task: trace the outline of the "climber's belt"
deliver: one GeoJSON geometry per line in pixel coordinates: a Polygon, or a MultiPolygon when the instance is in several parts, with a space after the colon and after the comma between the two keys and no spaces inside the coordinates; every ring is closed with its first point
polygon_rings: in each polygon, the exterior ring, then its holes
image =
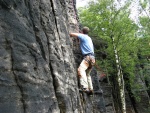
{"type": "Polygon", "coordinates": [[[89,53],[82,56],[85,56],[83,57],[90,56],[94,56],[94,54],[93,53],[89,53]]]}

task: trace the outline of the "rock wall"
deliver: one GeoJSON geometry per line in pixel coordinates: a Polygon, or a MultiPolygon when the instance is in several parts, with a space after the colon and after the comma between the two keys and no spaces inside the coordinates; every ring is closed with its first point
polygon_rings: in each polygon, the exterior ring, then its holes
{"type": "MultiPolygon", "coordinates": [[[[97,71],[93,67],[92,74],[92,78],[95,94],[92,96],[87,95],[84,93],[79,93],[78,86],[77,67],[82,59],[81,52],[80,52],[78,40],[69,37],[69,32],[79,32],[78,18],[75,6],[76,4],[76,0],[7,0],[0,0],[0,113],[116,113],[115,108],[115,103],[113,99],[112,88],[113,87],[104,82],[99,82],[99,79],[97,75],[97,71]]],[[[138,110],[135,112],[141,113],[144,108],[140,109],[141,106],[148,106],[137,101],[134,106],[128,95],[127,98],[127,108],[131,113],[135,113],[134,109],[138,110]]],[[[146,93],[142,93],[141,96],[144,104],[145,97],[144,99],[146,93]]],[[[146,111],[142,113],[148,113],[146,111]]],[[[103,58],[105,55],[100,57],[103,58]]]]}
{"type": "MultiPolygon", "coordinates": [[[[89,97],[88,95],[79,93],[78,88],[77,71],[76,73],[77,67],[80,62],[81,57],[78,45],[78,40],[72,40],[69,36],[69,32],[77,32],[79,31],[77,14],[75,6],[76,3],[75,0],[64,0],[66,1],[58,0],[0,0],[0,67],[0,113],[90,113],[94,112],[97,113],[105,111],[103,102],[102,93],[98,96],[93,97],[89,97]],[[101,97],[98,100],[97,97],[101,97]],[[98,106],[95,108],[93,107],[98,106]]],[[[97,80],[95,83],[96,84],[100,83],[97,80]]],[[[96,90],[100,90],[99,86],[96,90]]],[[[97,71],[93,71],[94,73],[97,71]]]]}
{"type": "Polygon", "coordinates": [[[74,56],[71,47],[71,40],[68,34],[69,25],[68,20],[67,5],[67,1],[57,0],[0,0],[0,65],[0,113],[60,113],[75,113],[82,112],[82,108],[80,105],[80,98],[78,88],[76,73],[76,65],[74,60],[74,56]]]}

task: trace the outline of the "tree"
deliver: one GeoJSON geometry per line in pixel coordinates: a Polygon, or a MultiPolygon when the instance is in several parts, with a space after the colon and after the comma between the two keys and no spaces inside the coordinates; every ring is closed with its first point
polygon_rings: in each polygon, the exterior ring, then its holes
{"type": "MultiPolygon", "coordinates": [[[[107,52],[109,53],[108,58],[112,60],[107,60],[107,64],[108,63],[113,61],[113,66],[115,63],[115,68],[113,72],[114,73],[115,73],[117,80],[116,84],[114,81],[115,90],[119,90],[118,96],[120,100],[117,101],[121,103],[122,104],[117,103],[122,106],[119,107],[123,113],[126,113],[125,96],[125,92],[123,72],[125,72],[125,71],[122,66],[126,67],[126,66],[130,64],[130,63],[125,61],[130,60],[129,54],[132,54],[136,48],[135,48],[130,45],[134,45],[134,44],[136,40],[135,36],[135,32],[136,32],[138,27],[137,26],[129,17],[130,13],[129,6],[130,2],[124,2],[126,3],[122,6],[117,6],[115,0],[97,0],[97,2],[90,2],[88,7],[84,9],[79,9],[79,16],[82,24],[90,27],[91,31],[91,36],[96,35],[97,37],[101,37],[107,40],[109,46],[108,47],[107,52]]],[[[135,53],[134,55],[132,56],[137,57],[135,53]]],[[[131,70],[134,71],[134,69],[131,70]]]]}
{"type": "Polygon", "coordinates": [[[141,1],[141,0],[139,2],[140,5],[139,8],[140,15],[141,14],[139,18],[139,22],[140,28],[138,34],[140,38],[138,42],[139,47],[138,52],[138,56],[140,60],[140,66],[142,69],[142,73],[145,79],[146,84],[148,88],[148,92],[150,97],[150,79],[149,75],[150,71],[149,72],[150,68],[149,69],[150,65],[149,67],[150,63],[150,15],[149,11],[150,1],[148,0],[141,1]]]}

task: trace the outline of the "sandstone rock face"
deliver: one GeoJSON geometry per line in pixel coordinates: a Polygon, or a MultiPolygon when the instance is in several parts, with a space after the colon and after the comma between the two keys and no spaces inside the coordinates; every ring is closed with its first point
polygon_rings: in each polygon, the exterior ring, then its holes
{"type": "MultiPolygon", "coordinates": [[[[79,93],[78,86],[77,67],[82,59],[81,52],[80,54],[79,44],[78,40],[69,37],[69,32],[79,32],[78,18],[75,6],[76,4],[76,0],[0,0],[0,113],[107,113],[116,113],[115,108],[114,102],[111,91],[112,87],[107,84],[103,82],[99,83],[99,79],[97,75],[97,71],[93,68],[92,73],[92,79],[95,92],[94,96],[90,96],[84,93],[79,93]]],[[[148,106],[135,101],[134,109],[135,108],[137,112],[141,113],[143,109],[140,109],[141,106],[148,106]]],[[[131,102],[129,97],[126,98],[130,101],[127,108],[131,113],[135,113],[131,102]]],[[[143,101],[142,102],[143,104],[147,94],[144,91],[141,95],[143,101]]],[[[105,58],[105,55],[101,56],[105,58]]],[[[146,111],[142,113],[146,113],[146,111]]]]}
{"type": "Polygon", "coordinates": [[[71,41],[68,32],[69,27],[67,9],[67,1],[57,0],[0,0],[0,113],[60,113],[75,113],[82,112],[80,105],[80,96],[79,96],[77,80],[74,57],[71,47],[71,41]]]}

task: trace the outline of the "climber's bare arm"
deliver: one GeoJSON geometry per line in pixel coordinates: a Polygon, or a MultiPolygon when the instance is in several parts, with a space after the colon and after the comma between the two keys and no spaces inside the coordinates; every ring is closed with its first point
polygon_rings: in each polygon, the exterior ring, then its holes
{"type": "Polygon", "coordinates": [[[78,37],[79,33],[70,33],[70,37],[78,37]]]}

